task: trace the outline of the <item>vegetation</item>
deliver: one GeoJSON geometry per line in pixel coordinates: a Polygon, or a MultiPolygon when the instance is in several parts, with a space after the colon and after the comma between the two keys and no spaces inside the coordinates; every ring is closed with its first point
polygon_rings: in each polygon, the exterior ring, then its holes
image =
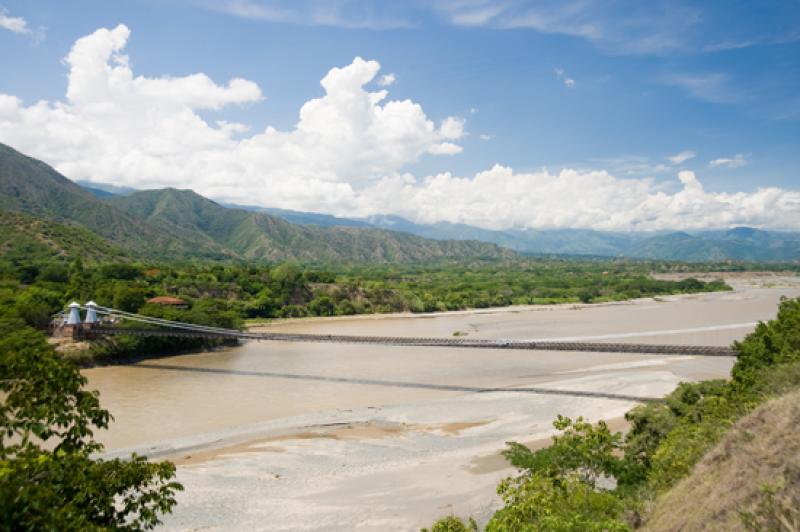
{"type": "MultiPolygon", "coordinates": [[[[632,426],[626,436],[611,432],[603,421],[594,426],[581,419],[573,420],[559,416],[553,425],[563,433],[553,438],[553,446],[536,451],[512,442],[504,455],[521,473],[504,481],[497,487],[504,504],[487,525],[487,531],[552,530],[628,530],[646,524],[649,507],[688,474],[699,460],[723,438],[734,423],[766,401],[800,387],[800,299],[782,301],[777,318],[769,323],[762,323],[743,341],[734,344],[739,354],[730,379],[682,384],[662,402],[654,402],[634,408],[626,417],[632,426]]],[[[786,488],[798,473],[793,470],[779,484],[766,486],[763,497],[755,507],[742,512],[740,525],[756,529],[779,522],[799,519],[791,502],[798,497],[797,486],[786,488]]]]}
{"type": "Polygon", "coordinates": [[[93,458],[103,447],[92,438],[93,430],[107,428],[111,415],[100,407],[97,393],[84,390],[86,380],[71,363],[56,354],[43,335],[19,321],[0,319],[0,395],[4,396],[0,410],[0,527],[4,530],[140,530],[152,528],[160,523],[159,515],[170,511],[175,504],[174,494],[183,487],[174,481],[175,467],[170,462],[150,463],[144,457],[133,455],[127,460],[108,460],[93,458]]]}
{"type": "MultiPolygon", "coordinates": [[[[689,279],[677,282],[652,279],[647,274],[648,265],[634,262],[577,262],[553,260],[508,260],[500,270],[496,262],[446,262],[424,266],[301,266],[293,262],[270,266],[205,263],[84,262],[77,260],[53,259],[33,253],[0,261],[0,316],[23,319],[28,325],[41,329],[48,327],[52,315],[62,310],[66,302],[95,300],[99,305],[169,319],[228,328],[240,328],[245,320],[399,312],[427,312],[492,307],[518,304],[593,303],[656,295],[730,289],[721,281],[705,282],[689,279]],[[160,295],[176,296],[189,302],[189,309],[179,310],[146,303],[147,299],[160,295]]],[[[117,337],[94,343],[91,360],[132,355],[169,353],[219,345],[219,340],[117,337]]]]}

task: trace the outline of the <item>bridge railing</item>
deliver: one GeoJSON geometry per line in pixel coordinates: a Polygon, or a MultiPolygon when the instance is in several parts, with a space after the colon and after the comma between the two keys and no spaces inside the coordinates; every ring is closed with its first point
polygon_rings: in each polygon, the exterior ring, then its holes
{"type": "MultiPolygon", "coordinates": [[[[548,351],[605,352],[709,356],[735,356],[736,352],[731,347],[721,346],[578,342],[535,340],[502,340],[430,337],[389,337],[295,333],[250,332],[182,322],[141,315],[87,303],[86,307],[74,303],[70,307],[70,313],[76,312],[76,307],[90,311],[111,321],[104,322],[97,317],[90,323],[71,325],[73,335],[83,338],[90,338],[107,335],[160,336],[207,338],[233,338],[245,340],[254,340],[296,342],[339,343],[408,346],[477,348],[484,349],[514,349],[548,351]],[[143,324],[150,328],[116,327],[113,320],[124,320],[143,324]]],[[[72,313],[70,321],[75,319],[72,313]]]]}

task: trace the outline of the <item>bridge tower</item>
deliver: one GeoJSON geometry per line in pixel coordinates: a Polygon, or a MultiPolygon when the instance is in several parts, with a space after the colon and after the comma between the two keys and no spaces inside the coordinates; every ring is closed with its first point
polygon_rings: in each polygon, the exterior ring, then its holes
{"type": "Polygon", "coordinates": [[[97,309],[97,305],[94,301],[90,301],[86,303],[87,312],[84,321],[84,323],[92,325],[96,325],[99,321],[96,310],[97,309]]]}
{"type": "Polygon", "coordinates": [[[74,301],[68,305],[69,311],[68,317],[65,325],[71,325],[76,326],[81,323],[80,312],[80,305],[74,301]]]}

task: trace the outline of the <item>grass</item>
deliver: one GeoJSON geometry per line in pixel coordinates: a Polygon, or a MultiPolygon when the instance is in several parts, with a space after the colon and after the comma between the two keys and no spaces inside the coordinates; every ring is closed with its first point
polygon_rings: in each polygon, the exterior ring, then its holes
{"type": "MultiPolygon", "coordinates": [[[[643,529],[648,531],[687,530],[746,530],[742,512],[756,520],[756,529],[772,529],[766,522],[773,513],[796,523],[800,517],[800,509],[785,501],[797,501],[800,505],[800,487],[795,478],[800,470],[800,391],[795,391],[762,405],[736,423],[713,449],[705,455],[688,476],[656,500],[643,529]],[[777,491],[775,500],[765,506],[765,485],[777,491]]],[[[778,530],[792,530],[787,527],[778,530]]]]}

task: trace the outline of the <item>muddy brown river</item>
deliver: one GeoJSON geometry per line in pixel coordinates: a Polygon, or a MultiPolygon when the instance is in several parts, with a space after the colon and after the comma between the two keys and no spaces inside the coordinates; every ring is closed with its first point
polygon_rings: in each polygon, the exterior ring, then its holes
{"type": "MultiPolygon", "coordinates": [[[[732,358],[683,356],[269,342],[250,342],[226,350],[153,359],[130,365],[88,369],[83,372],[115,419],[110,430],[97,434],[114,456],[132,450],[179,460],[179,478],[187,485],[175,514],[167,519],[167,529],[265,529],[258,524],[269,516],[271,530],[417,529],[450,510],[486,519],[497,503],[493,494],[495,482],[509,472],[503,462],[494,458],[507,440],[531,441],[551,433],[550,422],[557,413],[609,419],[618,418],[636,402],[569,396],[569,390],[604,391],[635,396],[663,396],[680,381],[728,376],[732,358]],[[564,396],[542,395],[526,390],[539,387],[567,392],[564,396]]],[[[607,305],[526,307],[424,316],[380,316],[292,321],[268,325],[267,330],[304,333],[451,337],[456,331],[471,338],[584,340],[642,343],[726,345],[750,332],[757,321],[774,317],[781,296],[800,297],[800,285],[793,279],[773,287],[739,286],[735,292],[675,296],[607,305]]]]}

